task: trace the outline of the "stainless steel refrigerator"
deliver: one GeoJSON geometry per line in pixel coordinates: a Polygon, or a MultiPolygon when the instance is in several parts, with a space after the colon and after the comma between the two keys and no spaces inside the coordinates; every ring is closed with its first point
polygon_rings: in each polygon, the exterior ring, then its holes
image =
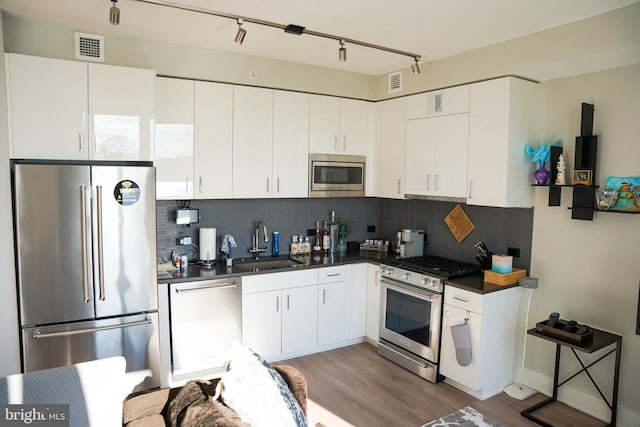
{"type": "Polygon", "coordinates": [[[146,164],[125,166],[68,164],[20,163],[13,164],[14,218],[23,368],[26,372],[119,355],[127,359],[127,372],[138,377],[136,391],[159,386],[159,359],[156,248],[155,170],[146,164]]]}

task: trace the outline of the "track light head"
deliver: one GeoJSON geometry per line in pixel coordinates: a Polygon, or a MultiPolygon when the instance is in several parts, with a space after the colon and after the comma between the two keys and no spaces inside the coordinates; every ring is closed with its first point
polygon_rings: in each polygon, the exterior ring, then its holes
{"type": "Polygon", "coordinates": [[[120,9],[116,6],[117,0],[111,0],[112,4],[112,6],[109,11],[109,20],[112,25],[119,25],[120,19],[120,9]]]}
{"type": "Polygon", "coordinates": [[[344,40],[340,40],[339,56],[339,62],[346,62],[347,60],[347,51],[345,47],[344,48],[345,42],[344,40]]]}
{"type": "Polygon", "coordinates": [[[244,19],[238,18],[237,20],[238,28],[234,41],[238,44],[243,44],[243,42],[247,33],[247,31],[246,30],[242,28],[243,20],[244,19]]]}
{"type": "Polygon", "coordinates": [[[414,58],[415,63],[411,65],[411,68],[414,75],[418,75],[422,73],[421,72],[419,65],[419,59],[421,58],[417,56],[415,57],[414,58]]]}

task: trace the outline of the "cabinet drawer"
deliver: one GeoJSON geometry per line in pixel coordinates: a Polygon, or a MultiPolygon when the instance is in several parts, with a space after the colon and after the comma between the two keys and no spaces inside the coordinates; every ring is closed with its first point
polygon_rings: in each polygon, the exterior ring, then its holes
{"type": "Polygon", "coordinates": [[[335,266],[333,267],[324,267],[318,269],[318,284],[327,283],[342,281],[346,280],[347,266],[335,266]]]}
{"type": "Polygon", "coordinates": [[[466,310],[479,314],[482,314],[483,302],[483,298],[482,294],[470,292],[457,288],[449,286],[445,286],[444,299],[444,304],[446,304],[466,310]]]}
{"type": "Polygon", "coordinates": [[[316,285],[316,272],[312,269],[305,269],[305,270],[257,275],[247,276],[242,277],[242,294],[261,292],[313,285],[316,285]]]}

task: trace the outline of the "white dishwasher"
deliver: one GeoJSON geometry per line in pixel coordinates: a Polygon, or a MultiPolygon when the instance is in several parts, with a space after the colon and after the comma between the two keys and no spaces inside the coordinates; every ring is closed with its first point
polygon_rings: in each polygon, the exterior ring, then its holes
{"type": "Polygon", "coordinates": [[[224,371],[224,355],[233,341],[240,342],[242,337],[241,318],[241,278],[227,279],[198,281],[170,284],[169,289],[171,351],[171,386],[182,384],[191,379],[212,378],[224,371]]]}

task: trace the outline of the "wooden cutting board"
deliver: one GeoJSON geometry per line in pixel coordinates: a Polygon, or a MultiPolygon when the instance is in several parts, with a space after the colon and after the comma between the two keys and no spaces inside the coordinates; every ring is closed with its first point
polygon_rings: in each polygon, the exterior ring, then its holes
{"type": "Polygon", "coordinates": [[[475,227],[466,213],[460,204],[457,204],[444,219],[445,222],[458,243],[464,240],[471,232],[475,227]]]}

